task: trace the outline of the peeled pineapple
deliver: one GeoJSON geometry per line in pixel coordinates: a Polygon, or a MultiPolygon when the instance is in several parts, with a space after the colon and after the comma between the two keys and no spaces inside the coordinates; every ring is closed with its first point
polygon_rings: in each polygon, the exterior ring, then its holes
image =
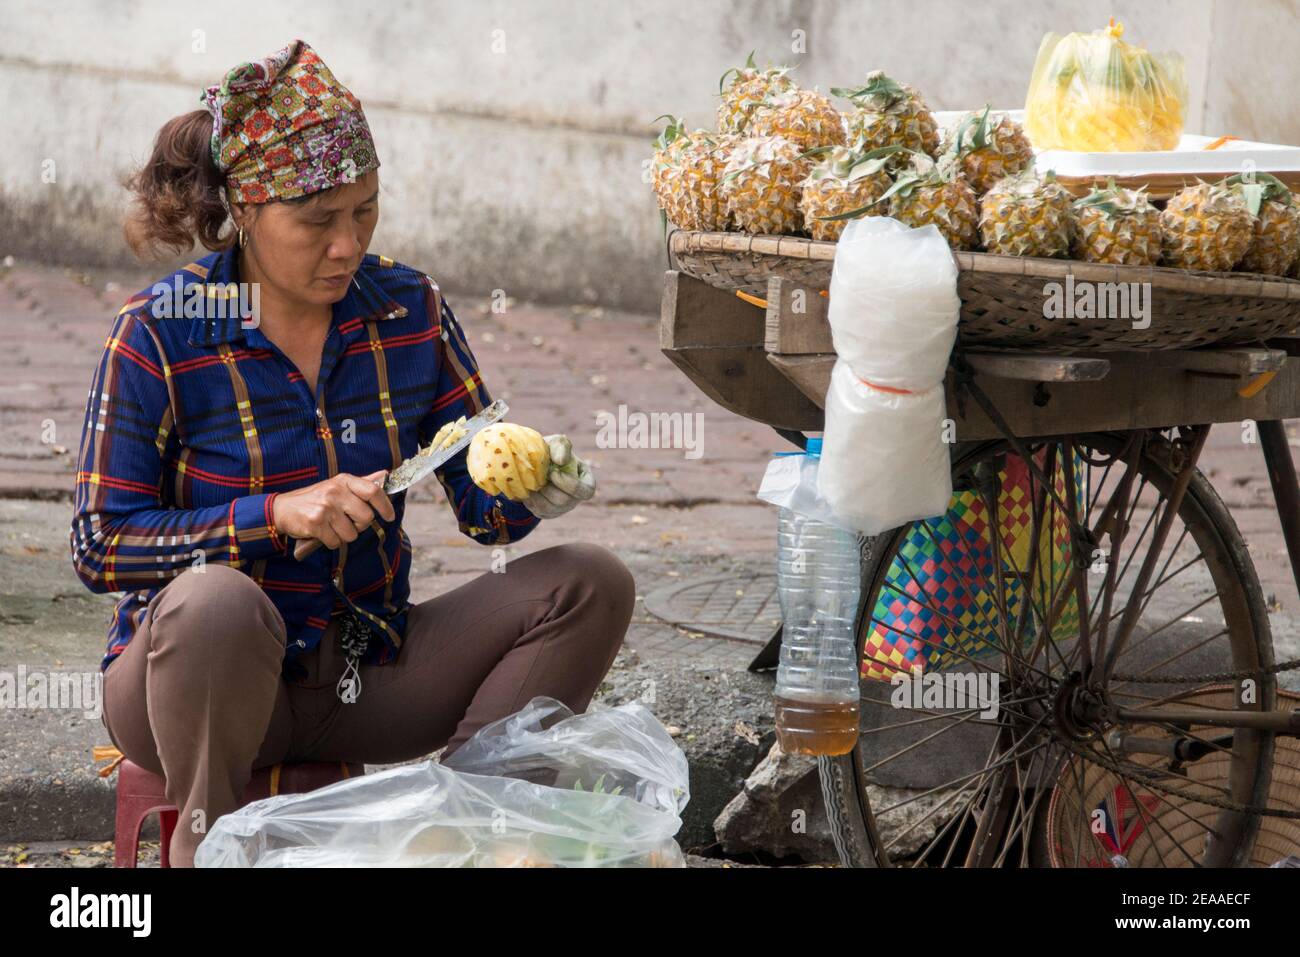
{"type": "Polygon", "coordinates": [[[518,502],[547,483],[550,464],[550,456],[547,444],[538,431],[517,424],[498,423],[480,430],[470,444],[467,456],[467,465],[472,481],[489,494],[501,495],[518,502]]]}
{"type": "Polygon", "coordinates": [[[891,146],[900,146],[932,156],[937,155],[939,146],[938,126],[918,91],[908,85],[894,80],[881,71],[872,71],[861,88],[832,88],[832,94],[850,100],[855,109],[845,115],[844,122],[850,141],[864,140],[867,149],[891,146]]]}
{"type": "Polygon", "coordinates": [[[728,215],[739,230],[750,233],[775,235],[797,233],[803,228],[803,215],[800,208],[801,186],[811,169],[811,162],[794,143],[781,136],[744,138],[732,151],[720,187],[728,215]]]}
{"type": "Polygon", "coordinates": [[[745,129],[752,111],[771,95],[796,89],[796,83],[786,75],[790,67],[760,70],[756,67],[752,51],[744,67],[726,71],[719,81],[719,92],[722,99],[718,111],[718,130],[723,133],[736,133],[745,129]]]}
{"type": "Polygon", "coordinates": [[[1035,160],[1033,150],[1021,126],[1004,113],[992,121],[988,106],[984,111],[967,114],[957,125],[941,152],[955,154],[959,158],[965,177],[977,194],[982,195],[1001,179],[1030,168],[1035,160]]]}
{"type": "Polygon", "coordinates": [[[988,252],[1003,255],[1060,258],[1068,257],[1074,228],[1069,193],[1052,179],[1042,180],[1032,171],[1028,170],[999,180],[982,198],[979,228],[984,245],[988,252]]]}
{"type": "Polygon", "coordinates": [[[955,160],[949,157],[936,163],[922,155],[914,155],[912,166],[900,173],[886,195],[889,199],[889,215],[913,228],[934,224],[954,249],[967,250],[974,248],[978,241],[979,204],[974,192],[961,174],[955,160]]]}
{"type": "Polygon", "coordinates": [[[824,146],[839,145],[845,143],[845,133],[840,114],[829,98],[815,91],[794,89],[770,95],[752,111],[745,133],[752,136],[783,136],[804,151],[824,146]]]}
{"type": "Polygon", "coordinates": [[[829,148],[824,158],[811,172],[803,184],[800,204],[808,230],[815,240],[838,241],[848,220],[863,215],[886,215],[886,204],[877,204],[893,182],[884,168],[889,157],[859,152],[844,146],[829,148]],[[828,217],[841,216],[846,218],[828,221],[828,217]]]}
{"type": "Polygon", "coordinates": [[[1204,183],[1185,188],[1170,199],[1161,215],[1163,228],[1162,253],[1165,264],[1188,269],[1219,271],[1229,271],[1240,262],[1253,242],[1255,234],[1255,219],[1240,192],[1222,182],[1214,184],[1204,183]]]}
{"type": "Polygon", "coordinates": [[[1160,212],[1149,201],[1144,190],[1133,190],[1116,187],[1113,178],[1106,189],[1096,190],[1074,203],[1077,226],[1074,254],[1076,258],[1095,263],[1150,266],[1158,263],[1161,255],[1163,228],[1160,212]]]}
{"type": "Polygon", "coordinates": [[[1256,216],[1253,239],[1238,267],[1242,270],[1272,275],[1287,275],[1295,266],[1300,254],[1300,209],[1288,187],[1272,174],[1256,172],[1247,176],[1239,174],[1228,179],[1227,183],[1242,195],[1250,212],[1256,216]]]}
{"type": "Polygon", "coordinates": [[[652,163],[652,185],[660,206],[669,221],[675,226],[689,230],[720,231],[728,228],[729,220],[718,187],[731,147],[737,137],[724,134],[712,134],[700,129],[688,134],[683,119],[668,117],[668,124],[656,142],[656,150],[652,163]]]}
{"type": "Polygon", "coordinates": [[[1040,46],[1030,83],[1025,110],[1025,129],[1036,148],[1082,151],[1147,151],[1176,149],[1182,133],[1187,90],[1181,56],[1153,56],[1147,50],[1121,41],[1123,26],[1112,19],[1108,28],[1091,34],[1075,33],[1063,37],[1049,32],[1040,46]]]}

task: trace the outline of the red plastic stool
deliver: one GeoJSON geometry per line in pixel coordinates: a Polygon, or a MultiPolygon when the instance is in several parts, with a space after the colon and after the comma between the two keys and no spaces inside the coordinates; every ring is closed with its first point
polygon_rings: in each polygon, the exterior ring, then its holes
{"type": "MultiPolygon", "coordinates": [[[[140,831],[147,817],[155,811],[159,814],[161,834],[161,867],[169,867],[169,845],[180,811],[167,801],[163,778],[123,758],[117,766],[116,818],[115,825],[115,868],[133,868],[137,866],[140,831]]],[[[305,793],[342,780],[364,774],[364,765],[344,762],[280,764],[256,770],[245,789],[241,805],[277,794],[305,793]]]]}

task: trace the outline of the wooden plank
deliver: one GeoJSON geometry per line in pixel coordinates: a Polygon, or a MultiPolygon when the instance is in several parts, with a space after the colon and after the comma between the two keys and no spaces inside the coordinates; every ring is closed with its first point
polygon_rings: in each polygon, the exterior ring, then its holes
{"type": "MultiPolygon", "coordinates": [[[[977,375],[976,380],[1018,436],[1031,437],[1077,432],[1169,427],[1174,425],[1260,421],[1300,417],[1300,358],[1288,359],[1267,387],[1251,397],[1239,396],[1237,378],[1188,376],[1183,369],[1127,363],[1114,364],[1105,381],[1042,383],[977,375]]],[[[808,397],[825,396],[835,355],[789,357],[769,356],[769,360],[808,397]]],[[[949,416],[955,421],[957,441],[980,441],[1001,436],[973,401],[966,401],[964,411],[957,401],[954,378],[950,372],[946,385],[949,416]]]]}
{"type": "Polygon", "coordinates": [[[1160,350],[1126,353],[1107,353],[1107,357],[1115,363],[1127,363],[1147,367],[1161,367],[1208,374],[1238,377],[1250,376],[1281,370],[1287,359],[1287,351],[1283,349],[1233,347],[1195,350],[1160,350]]]}
{"type": "Polygon", "coordinates": [[[817,406],[819,413],[824,407],[824,402],[830,379],[830,371],[836,357],[823,355],[788,356],[767,353],[767,360],[817,406]]]}
{"type": "Polygon", "coordinates": [[[718,404],[735,413],[780,428],[807,431],[821,429],[822,410],[766,360],[764,348],[764,311],[691,277],[672,271],[667,274],[662,302],[660,332],[661,350],[697,387],[718,404]]]}
{"type": "Polygon", "coordinates": [[[834,352],[828,317],[828,300],[817,289],[773,276],[768,282],[765,322],[765,346],[768,352],[785,355],[813,354],[834,352]]]}
{"type": "Polygon", "coordinates": [[[1018,353],[983,351],[968,351],[963,354],[973,369],[978,373],[998,378],[1037,382],[1071,382],[1100,381],[1106,377],[1110,369],[1110,363],[1106,358],[1090,357],[1041,356],[1018,353]]]}

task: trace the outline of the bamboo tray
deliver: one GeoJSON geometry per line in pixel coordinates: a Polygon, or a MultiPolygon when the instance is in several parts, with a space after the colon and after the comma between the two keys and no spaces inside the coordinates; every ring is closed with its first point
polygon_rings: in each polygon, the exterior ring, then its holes
{"type": "MultiPolygon", "coordinates": [[[[1041,352],[1068,350],[1123,351],[1150,349],[1186,349],[1204,345],[1256,343],[1300,330],[1300,281],[1248,273],[1201,272],[1162,267],[1114,266],[1064,260],[954,252],[959,271],[958,292],[962,302],[959,331],[965,343],[1041,352]],[[1067,308],[1062,315],[1048,315],[1047,300],[1077,293],[1082,285],[1093,284],[1097,296],[1111,296],[1119,287],[1106,284],[1146,284],[1148,315],[1138,325],[1127,316],[1077,317],[1067,308]]],[[[672,267],[718,288],[764,297],[770,277],[779,277],[821,290],[829,289],[836,244],[797,237],[674,230],[667,239],[672,267]]]]}

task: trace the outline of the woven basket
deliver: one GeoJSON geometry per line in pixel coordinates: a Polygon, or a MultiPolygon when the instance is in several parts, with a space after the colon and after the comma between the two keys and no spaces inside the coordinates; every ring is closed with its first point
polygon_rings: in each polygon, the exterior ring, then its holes
{"type": "MultiPolygon", "coordinates": [[[[1256,274],[1199,272],[1161,267],[1111,266],[1063,260],[958,252],[961,338],[967,344],[1040,352],[1182,349],[1213,344],[1254,343],[1300,329],[1300,281],[1256,274]],[[1136,329],[1131,318],[1049,318],[1043,313],[1052,282],[1064,297],[1069,275],[1076,284],[1149,283],[1149,325],[1136,329]]],[[[677,269],[718,288],[766,297],[768,279],[775,276],[820,289],[829,289],[836,244],[794,237],[675,230],[669,237],[669,254],[677,269]]]]}
{"type": "MultiPolygon", "coordinates": [[[[1087,825],[1094,810],[1105,805],[1110,815],[1132,792],[1120,793],[1125,785],[1114,773],[1082,758],[1074,758],[1064,769],[1053,792],[1047,815],[1047,845],[1052,867],[1074,867],[1076,842],[1081,842],[1079,857],[1081,866],[1112,866],[1112,850],[1089,832],[1087,825]]],[[[1219,808],[1180,796],[1151,791],[1165,799],[1147,798],[1151,808],[1129,808],[1127,822],[1141,822],[1123,856],[1130,867],[1193,866],[1178,844],[1194,859],[1201,859],[1207,827],[1213,827],[1219,808]]],[[[1267,805],[1272,808],[1300,810],[1300,738],[1275,734],[1274,762],[1267,805]]],[[[1300,820],[1263,816],[1250,863],[1264,868],[1289,855],[1300,854],[1300,820]]],[[[1188,778],[1180,787],[1194,791],[1197,784],[1226,789],[1230,755],[1216,751],[1187,765],[1188,778]]],[[[1233,687],[1226,685],[1196,691],[1177,700],[1180,705],[1227,709],[1234,708],[1233,687]]],[[[1279,689],[1278,707],[1294,711],[1300,695],[1279,689]]],[[[1133,754],[1130,761],[1154,766],[1163,759],[1153,755],[1133,754]]],[[[1190,732],[1203,737],[1225,730],[1193,725],[1190,732]]],[[[1144,726],[1142,733],[1163,736],[1168,733],[1155,726],[1144,726]]],[[[1148,793],[1137,784],[1139,799],[1148,793]]]]}

